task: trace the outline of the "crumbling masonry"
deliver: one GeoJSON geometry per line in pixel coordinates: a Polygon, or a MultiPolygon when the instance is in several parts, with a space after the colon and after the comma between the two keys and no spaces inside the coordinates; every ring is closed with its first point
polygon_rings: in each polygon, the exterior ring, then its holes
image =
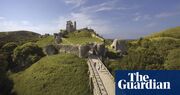
{"type": "Polygon", "coordinates": [[[67,32],[71,32],[76,31],[76,21],[74,21],[74,25],[72,21],[67,21],[66,26],[66,30],[67,32]]]}

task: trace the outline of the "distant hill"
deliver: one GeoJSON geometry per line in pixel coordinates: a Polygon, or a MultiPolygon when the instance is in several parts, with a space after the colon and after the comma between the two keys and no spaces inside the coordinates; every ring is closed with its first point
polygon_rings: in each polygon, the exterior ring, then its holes
{"type": "Polygon", "coordinates": [[[178,39],[180,39],[180,26],[177,27],[168,29],[167,29],[153,34],[149,36],[146,37],[148,38],[161,37],[170,37],[178,39]]]}
{"type": "Polygon", "coordinates": [[[5,43],[12,42],[20,42],[18,43],[29,41],[36,40],[39,36],[40,34],[29,31],[26,31],[23,30],[19,31],[14,31],[4,32],[0,32],[0,47],[2,47],[5,43]]]}

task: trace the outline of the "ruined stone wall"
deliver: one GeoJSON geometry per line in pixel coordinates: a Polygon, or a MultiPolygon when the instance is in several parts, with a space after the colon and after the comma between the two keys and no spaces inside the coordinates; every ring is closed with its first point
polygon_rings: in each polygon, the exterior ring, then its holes
{"type": "MultiPolygon", "coordinates": [[[[105,49],[105,45],[103,44],[95,44],[96,48],[93,48],[94,44],[80,45],[70,45],[56,44],[55,47],[58,51],[60,53],[69,53],[74,54],[80,57],[81,58],[87,58],[89,54],[89,51],[93,49],[95,50],[97,54],[96,55],[100,56],[104,56],[106,52],[105,49]]],[[[52,51],[52,49],[48,49],[49,51],[47,52],[52,51]]]]}
{"type": "Polygon", "coordinates": [[[44,47],[43,48],[43,52],[47,55],[53,55],[58,53],[58,51],[54,45],[50,44],[51,45],[48,45],[44,47]]]}
{"type": "Polygon", "coordinates": [[[121,40],[118,42],[119,44],[118,48],[120,49],[122,53],[126,53],[128,50],[127,45],[127,41],[123,40],[121,40]]]}
{"type": "Polygon", "coordinates": [[[76,21],[74,21],[74,25],[72,21],[67,21],[66,27],[66,31],[69,32],[77,31],[76,30],[76,21]]]}
{"type": "Polygon", "coordinates": [[[79,50],[78,46],[72,45],[64,45],[58,44],[60,45],[56,45],[56,46],[59,51],[59,53],[71,53],[77,55],[80,53],[78,52],[79,50]]]}
{"type": "Polygon", "coordinates": [[[86,45],[80,45],[79,48],[79,57],[81,58],[86,57],[84,58],[88,57],[88,53],[90,49],[90,46],[86,45]]]}
{"type": "Polygon", "coordinates": [[[98,54],[97,55],[101,56],[105,56],[106,51],[105,46],[105,44],[101,43],[102,44],[97,44],[97,52],[98,54]]]}
{"type": "Polygon", "coordinates": [[[88,53],[90,49],[88,45],[63,45],[59,44],[57,45],[56,46],[56,47],[59,51],[59,53],[69,53],[74,54],[80,57],[80,58],[84,58],[88,57],[88,53]]]}

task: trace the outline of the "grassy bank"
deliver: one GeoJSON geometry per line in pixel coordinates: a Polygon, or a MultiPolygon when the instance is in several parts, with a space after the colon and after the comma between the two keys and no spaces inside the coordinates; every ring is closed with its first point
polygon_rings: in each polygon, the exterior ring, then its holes
{"type": "Polygon", "coordinates": [[[85,60],[83,59],[78,58],[77,56],[66,54],[62,54],[58,55],[48,56],[43,58],[24,71],[10,76],[13,79],[14,83],[14,91],[19,95],[90,95],[90,93],[88,83],[88,68],[85,60]]]}
{"type": "Polygon", "coordinates": [[[84,30],[80,31],[77,31],[69,33],[66,38],[63,38],[62,44],[84,44],[96,42],[96,43],[100,43],[103,41],[100,39],[92,36],[92,32],[86,31],[82,31],[84,30]]]}

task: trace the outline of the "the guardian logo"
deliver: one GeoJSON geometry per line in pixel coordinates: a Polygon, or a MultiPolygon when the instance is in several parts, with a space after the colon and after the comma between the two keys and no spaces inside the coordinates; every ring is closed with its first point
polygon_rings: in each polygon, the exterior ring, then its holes
{"type": "Polygon", "coordinates": [[[127,75],[129,79],[127,80],[123,79],[119,80],[117,84],[119,86],[117,87],[123,90],[124,89],[161,89],[165,90],[167,89],[171,89],[171,84],[170,82],[158,81],[158,79],[153,79],[148,75],[142,75],[138,72],[134,73],[128,73],[128,75],[127,75]]]}

